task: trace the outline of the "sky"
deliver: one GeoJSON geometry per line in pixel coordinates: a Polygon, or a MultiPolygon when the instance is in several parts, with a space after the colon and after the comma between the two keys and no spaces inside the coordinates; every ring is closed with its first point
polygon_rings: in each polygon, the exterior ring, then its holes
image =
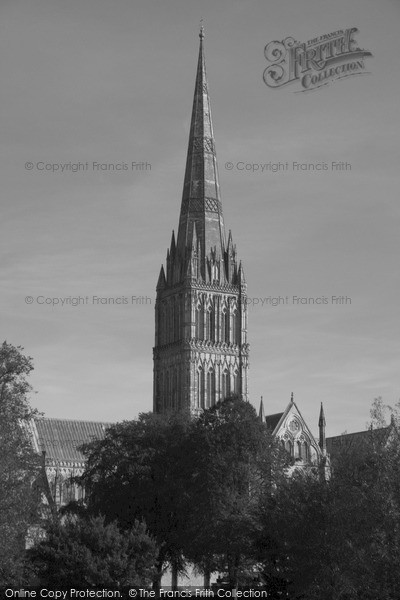
{"type": "Polygon", "coordinates": [[[205,51],[225,224],[230,229],[245,271],[249,294],[250,400],[257,408],[263,395],[266,414],[284,411],[292,393],[310,428],[316,433],[320,403],[324,403],[328,435],[365,429],[372,400],[380,395],[388,405],[400,398],[399,237],[399,37],[400,4],[393,0],[178,0],[0,0],[0,34],[1,195],[0,243],[2,252],[0,307],[2,339],[19,346],[34,359],[32,404],[49,417],[110,421],[132,419],[152,409],[152,358],[155,288],[172,232],[178,224],[198,50],[200,18],[205,26],[205,51]],[[301,42],[355,26],[357,44],[374,55],[365,59],[366,74],[343,78],[311,92],[302,92],[299,82],[273,89],[263,82],[266,44],[292,37],[301,42]],[[327,170],[296,170],[292,164],[327,164],[327,170]],[[290,168],[274,172],[259,166],[286,161],[290,168]],[[316,304],[298,302],[292,297],[322,299],[316,304]],[[332,161],[350,164],[345,170],[331,169],[332,161]],[[117,171],[95,165],[128,165],[117,171]],[[346,303],[334,303],[331,296],[348,297],[346,303]],[[66,164],[83,164],[75,173],[66,164]],[[275,307],[268,298],[285,298],[275,307]],[[71,298],[82,298],[74,307],[71,298]]]}

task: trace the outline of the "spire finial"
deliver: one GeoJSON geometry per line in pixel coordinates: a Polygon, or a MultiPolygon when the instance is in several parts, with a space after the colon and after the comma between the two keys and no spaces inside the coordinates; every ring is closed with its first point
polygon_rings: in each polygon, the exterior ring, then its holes
{"type": "Polygon", "coordinates": [[[201,18],[200,23],[200,29],[199,36],[201,40],[204,39],[204,33],[203,18],[201,18]]]}
{"type": "Polygon", "coordinates": [[[294,395],[292,391],[291,396],[291,401],[293,404],[294,400],[294,395]]]}

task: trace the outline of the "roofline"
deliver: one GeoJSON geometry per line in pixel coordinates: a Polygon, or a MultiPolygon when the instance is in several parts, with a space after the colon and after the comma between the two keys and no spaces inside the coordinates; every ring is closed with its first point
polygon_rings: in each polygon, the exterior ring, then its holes
{"type": "Polygon", "coordinates": [[[326,439],[331,439],[349,436],[350,435],[354,435],[363,434],[380,431],[384,431],[393,428],[395,428],[395,426],[391,424],[388,425],[384,427],[380,427],[373,429],[367,429],[355,432],[349,432],[340,434],[333,436],[327,436],[326,439]]]}
{"type": "Polygon", "coordinates": [[[270,418],[275,417],[279,415],[282,415],[283,413],[284,412],[279,412],[277,413],[265,415],[266,420],[268,418],[270,418]]]}
{"type": "Polygon", "coordinates": [[[111,422],[92,420],[80,419],[76,419],[57,417],[51,417],[41,416],[39,417],[33,417],[33,420],[38,420],[59,421],[67,421],[71,422],[88,423],[95,423],[105,425],[105,424],[110,425],[114,425],[117,423],[115,422],[111,422]]]}

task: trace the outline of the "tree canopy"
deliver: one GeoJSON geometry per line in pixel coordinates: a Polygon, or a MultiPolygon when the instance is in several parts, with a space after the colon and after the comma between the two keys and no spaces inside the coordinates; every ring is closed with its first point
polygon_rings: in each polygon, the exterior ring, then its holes
{"type": "Polygon", "coordinates": [[[386,600],[400,598],[400,440],[397,430],[393,429],[392,436],[375,435],[375,430],[367,431],[363,445],[346,447],[333,459],[331,479],[327,482],[301,475],[294,476],[282,482],[271,499],[263,515],[263,533],[260,537],[260,560],[264,565],[265,580],[278,579],[284,582],[291,598],[339,600],[386,600]]]}
{"type": "Polygon", "coordinates": [[[187,513],[189,506],[185,492],[185,474],[187,470],[186,459],[183,448],[190,424],[189,419],[182,414],[172,415],[168,418],[150,413],[140,415],[138,421],[124,422],[108,429],[104,440],[96,441],[84,447],[87,458],[87,467],[82,479],[88,494],[88,510],[90,514],[104,514],[108,522],[116,520],[123,529],[129,529],[136,519],[144,520],[159,549],[157,560],[157,573],[155,577],[155,587],[159,584],[163,570],[167,562],[182,570],[184,566],[182,549],[187,513]]]}
{"type": "Polygon", "coordinates": [[[0,348],[0,527],[0,585],[18,583],[22,576],[22,559],[26,535],[29,527],[37,518],[36,509],[39,502],[32,485],[39,473],[39,457],[34,451],[29,430],[30,420],[37,412],[30,407],[29,399],[32,389],[27,379],[33,368],[32,359],[22,354],[23,349],[4,342],[0,348]]]}
{"type": "Polygon", "coordinates": [[[237,587],[240,575],[244,575],[254,556],[254,540],[259,529],[259,520],[264,498],[270,495],[278,480],[284,476],[284,469],[288,464],[288,456],[275,442],[266,427],[258,418],[252,405],[236,397],[231,397],[206,411],[193,423],[187,445],[187,455],[192,466],[188,489],[192,509],[186,532],[187,537],[186,554],[203,572],[214,571],[226,572],[231,587],[237,587]]]}
{"type": "Polygon", "coordinates": [[[106,525],[103,517],[78,517],[74,515],[69,515],[62,520],[53,520],[47,526],[45,539],[28,551],[27,556],[31,572],[36,579],[36,583],[41,586],[70,587],[72,581],[76,587],[102,587],[119,585],[124,586],[146,586],[150,584],[153,575],[156,552],[156,543],[148,536],[144,523],[134,522],[131,529],[121,532],[115,521],[106,525]]]}
{"type": "Polygon", "coordinates": [[[254,409],[249,403],[233,397],[204,412],[199,418],[191,420],[183,414],[160,415],[142,414],[136,422],[125,422],[109,429],[104,440],[96,441],[83,448],[87,458],[87,467],[82,479],[88,491],[88,509],[91,514],[104,514],[109,522],[116,519],[123,528],[130,527],[134,519],[144,519],[159,548],[158,563],[158,586],[162,571],[167,562],[177,571],[184,571],[186,561],[191,560],[203,574],[216,570],[227,570],[232,584],[237,585],[239,572],[251,554],[252,542],[263,495],[269,493],[278,475],[282,476],[286,454],[277,448],[265,427],[258,419],[254,409]]]}

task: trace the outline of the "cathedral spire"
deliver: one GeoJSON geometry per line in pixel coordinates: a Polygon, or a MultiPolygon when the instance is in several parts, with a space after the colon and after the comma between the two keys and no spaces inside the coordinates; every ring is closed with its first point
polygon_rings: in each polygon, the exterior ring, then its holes
{"type": "Polygon", "coordinates": [[[326,427],[326,423],[323,406],[322,401],[321,404],[319,420],[318,424],[319,426],[319,445],[322,451],[324,456],[326,455],[326,435],[325,431],[326,427]]]}
{"type": "Polygon", "coordinates": [[[200,44],[191,121],[180,217],[177,241],[177,248],[184,261],[185,255],[192,245],[194,223],[197,223],[197,234],[200,244],[200,254],[199,258],[201,275],[205,278],[206,266],[206,260],[212,248],[216,256],[223,257],[225,248],[225,236],[218,177],[217,163],[205,64],[203,43],[204,37],[204,29],[201,24],[199,36],[200,44]]]}
{"type": "Polygon", "coordinates": [[[166,261],[166,269],[162,268],[158,279],[155,312],[154,380],[154,411],[162,414],[183,409],[194,416],[234,393],[248,401],[247,377],[249,348],[247,341],[247,288],[242,267],[230,234],[226,244],[218,180],[217,165],[203,48],[204,30],[202,24],[199,33],[200,43],[181,207],[177,236],[173,233],[166,261]]]}

